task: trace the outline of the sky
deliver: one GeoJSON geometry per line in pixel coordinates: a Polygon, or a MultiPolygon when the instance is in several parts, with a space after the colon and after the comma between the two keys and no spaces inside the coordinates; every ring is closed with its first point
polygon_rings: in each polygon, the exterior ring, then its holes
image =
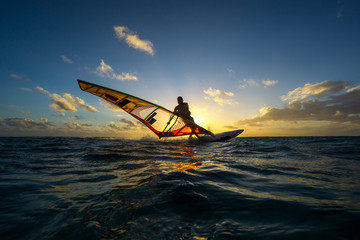
{"type": "Polygon", "coordinates": [[[0,74],[2,93],[0,97],[0,136],[62,136],[140,138],[156,136],[128,114],[97,97],[79,89],[77,79],[83,80],[131,94],[155,103],[172,111],[177,104],[177,97],[182,96],[187,103],[196,122],[216,133],[237,129],[246,129],[241,136],[360,136],[360,2],[347,0],[308,1],[265,0],[211,1],[142,1],[138,0],[124,1],[35,1],[5,1],[0,9],[0,74]]]}

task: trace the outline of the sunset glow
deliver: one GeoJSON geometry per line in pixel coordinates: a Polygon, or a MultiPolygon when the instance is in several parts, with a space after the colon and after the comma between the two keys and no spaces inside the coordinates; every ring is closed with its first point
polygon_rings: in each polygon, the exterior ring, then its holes
{"type": "Polygon", "coordinates": [[[157,104],[172,111],[177,104],[176,98],[181,95],[189,106],[196,123],[216,133],[237,129],[246,129],[241,136],[299,136],[360,135],[360,65],[359,3],[355,1],[297,1],[228,1],[224,2],[202,1],[171,1],[167,3],[147,1],[112,2],[78,1],[74,4],[65,2],[44,4],[24,1],[19,9],[17,2],[7,1],[0,11],[5,21],[0,22],[2,33],[0,41],[2,59],[0,70],[3,91],[0,107],[0,120],[1,136],[63,136],[141,138],[151,136],[152,132],[119,108],[81,91],[76,82],[77,78],[127,93],[157,104]],[[65,18],[63,9],[67,9],[65,18]]]}

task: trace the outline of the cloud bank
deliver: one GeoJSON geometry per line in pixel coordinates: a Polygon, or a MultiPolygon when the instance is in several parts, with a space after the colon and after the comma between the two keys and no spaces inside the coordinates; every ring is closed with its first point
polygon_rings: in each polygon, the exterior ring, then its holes
{"type": "Polygon", "coordinates": [[[101,60],[101,62],[99,66],[97,68],[95,72],[98,76],[103,77],[101,78],[107,77],[111,79],[122,80],[120,81],[127,80],[133,80],[137,81],[138,79],[137,77],[129,73],[126,73],[116,74],[110,65],[108,65],[103,61],[105,60],[101,60]]]}
{"type": "Polygon", "coordinates": [[[135,122],[130,120],[127,120],[123,118],[124,119],[119,120],[116,122],[111,121],[106,127],[110,130],[113,131],[119,132],[130,131],[135,130],[141,128],[146,128],[144,125],[139,122],[135,122]]]}
{"type": "Polygon", "coordinates": [[[266,122],[292,122],[300,125],[302,122],[335,123],[347,124],[356,127],[360,127],[360,86],[358,86],[351,88],[352,84],[351,82],[341,81],[323,81],[323,82],[312,84],[309,83],[290,92],[284,96],[283,95],[281,100],[288,101],[284,108],[268,107],[260,108],[260,114],[250,119],[240,120],[234,123],[238,126],[262,126],[266,122]]]}
{"type": "Polygon", "coordinates": [[[8,118],[4,119],[0,118],[0,126],[5,127],[10,127],[18,129],[47,129],[55,127],[54,125],[49,122],[47,118],[40,118],[40,120],[41,121],[37,122],[32,119],[28,118],[8,118]]]}
{"type": "Polygon", "coordinates": [[[352,85],[351,84],[351,83],[343,81],[335,81],[337,82],[329,81],[323,81],[323,82],[312,84],[308,83],[301,87],[294,89],[296,90],[290,91],[287,95],[283,96],[282,95],[282,100],[286,101],[287,100],[299,100],[308,98],[312,96],[313,96],[317,99],[322,98],[320,97],[330,96],[347,88],[352,85]]]}
{"type": "Polygon", "coordinates": [[[77,108],[75,107],[80,107],[87,111],[96,112],[98,112],[98,110],[90,105],[86,104],[83,100],[77,97],[74,98],[71,94],[67,93],[64,93],[61,97],[61,95],[55,93],[51,93],[39,86],[35,88],[35,89],[47,95],[51,98],[52,102],[52,104],[48,107],[57,111],[68,112],[77,112],[77,108]]]}
{"type": "Polygon", "coordinates": [[[120,40],[125,40],[125,41],[128,45],[128,46],[145,52],[153,56],[154,54],[153,43],[147,40],[141,40],[138,35],[137,35],[127,27],[123,26],[114,26],[114,30],[117,38],[120,40]]]}
{"type": "Polygon", "coordinates": [[[139,131],[140,128],[147,128],[139,122],[132,121],[124,119],[114,122],[113,121],[106,124],[93,124],[77,122],[72,122],[64,121],[61,127],[53,124],[46,118],[42,118],[38,121],[28,118],[0,118],[0,136],[70,136],[97,137],[101,136],[106,137],[119,137],[127,139],[137,139],[141,137],[143,131],[139,131]]]}
{"type": "Polygon", "coordinates": [[[67,128],[71,129],[82,130],[87,131],[90,126],[91,128],[91,125],[89,124],[80,124],[76,122],[70,123],[72,122],[64,122],[64,124],[67,128]]]}

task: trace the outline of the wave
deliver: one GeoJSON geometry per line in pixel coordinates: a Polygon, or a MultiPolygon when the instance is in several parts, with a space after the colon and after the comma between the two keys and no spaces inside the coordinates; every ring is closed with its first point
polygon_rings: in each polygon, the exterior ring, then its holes
{"type": "Polygon", "coordinates": [[[1,222],[0,234],[6,239],[70,238],[75,239],[93,238],[130,239],[227,239],[281,239],[305,238],[314,239],[357,239],[360,233],[357,227],[360,217],[360,175],[360,164],[359,160],[360,138],[332,137],[302,138],[238,138],[227,142],[204,143],[146,141],[134,141],[104,138],[0,138],[0,191],[1,197],[0,218],[7,220],[1,222]]]}

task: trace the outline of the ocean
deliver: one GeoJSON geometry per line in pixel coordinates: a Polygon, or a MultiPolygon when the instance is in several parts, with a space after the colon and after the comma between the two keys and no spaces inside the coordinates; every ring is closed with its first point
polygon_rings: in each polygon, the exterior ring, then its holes
{"type": "Polygon", "coordinates": [[[212,239],[360,239],[360,137],[241,137],[223,142],[198,143],[185,141],[127,140],[113,138],[3,137],[0,141],[0,239],[212,239]]]}

